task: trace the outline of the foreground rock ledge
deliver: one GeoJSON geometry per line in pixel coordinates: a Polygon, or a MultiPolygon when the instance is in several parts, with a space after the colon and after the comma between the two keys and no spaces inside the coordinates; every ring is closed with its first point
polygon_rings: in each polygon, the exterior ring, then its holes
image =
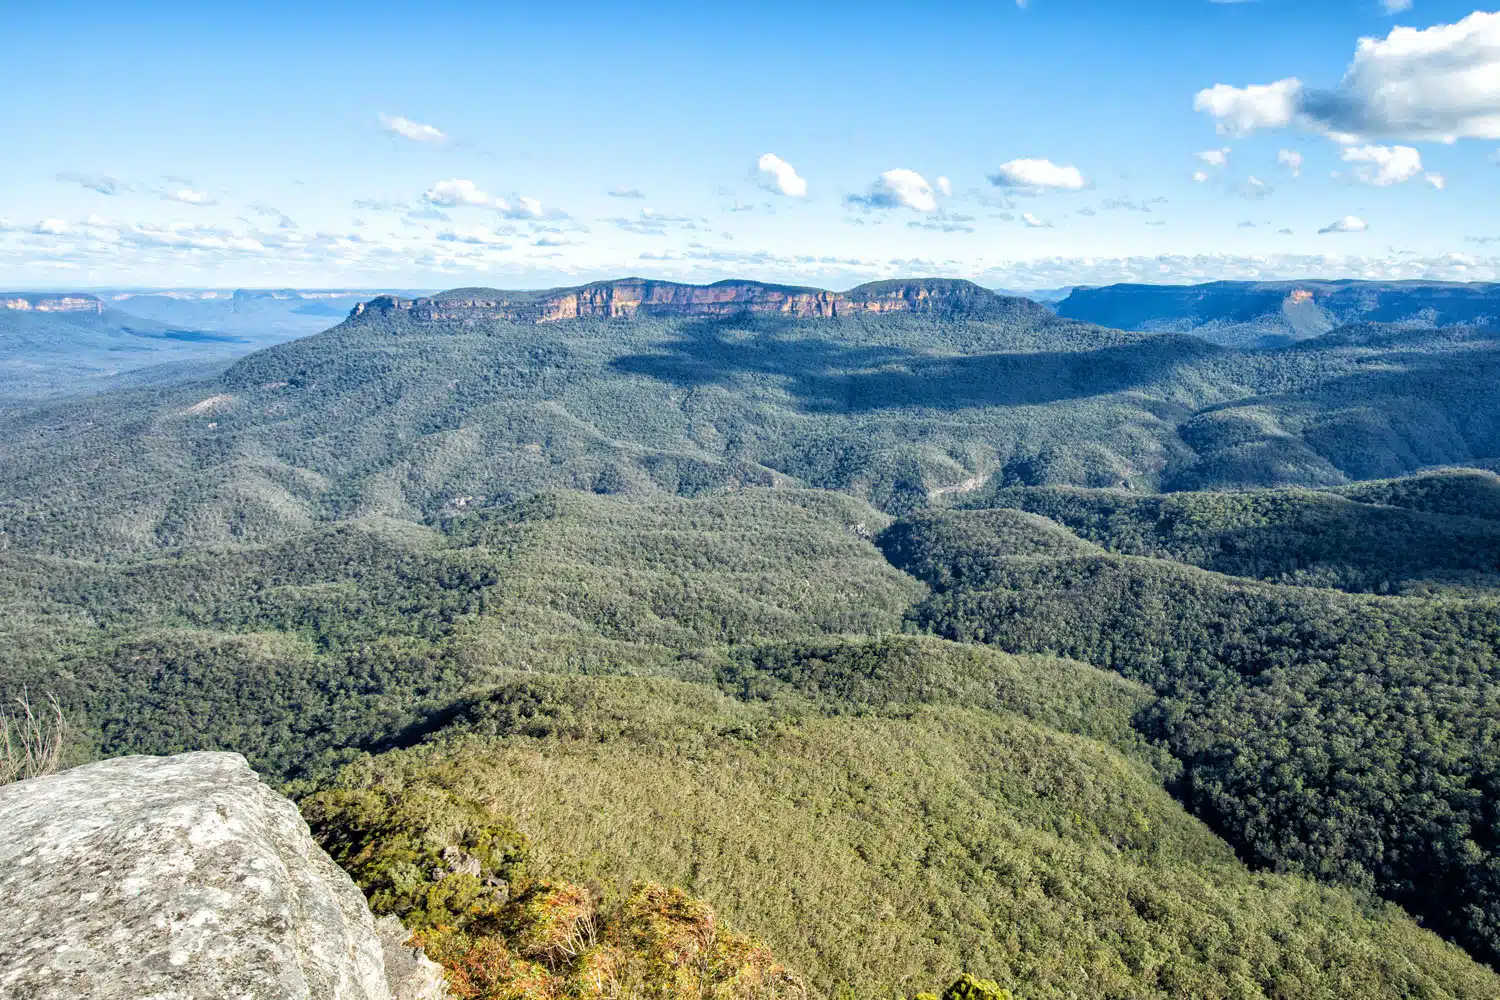
{"type": "MultiPolygon", "coordinates": [[[[0,996],[12,1000],[294,1000],[391,1000],[393,992],[376,926],[360,891],[314,842],[294,805],[262,784],[238,753],[195,753],[167,758],[119,758],[0,788],[0,996]]],[[[407,952],[390,956],[403,977],[418,976],[430,992],[414,993],[408,981],[393,984],[397,996],[438,996],[442,988],[433,963],[407,952]]]]}

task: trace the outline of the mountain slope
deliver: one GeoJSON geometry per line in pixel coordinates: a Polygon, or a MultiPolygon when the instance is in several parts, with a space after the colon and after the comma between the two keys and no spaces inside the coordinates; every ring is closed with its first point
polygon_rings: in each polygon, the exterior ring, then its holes
{"type": "Polygon", "coordinates": [[[1428,328],[1457,325],[1495,326],[1500,320],[1500,285],[1411,281],[1389,282],[1345,281],[1260,282],[1223,281],[1191,286],[1123,284],[1074,290],[1058,306],[1059,316],[1134,331],[1190,333],[1227,346],[1274,346],[1309,339],[1352,323],[1387,323],[1428,328]]]}
{"type": "MultiPolygon", "coordinates": [[[[935,593],[912,612],[913,624],[951,640],[986,642],[1012,652],[1044,652],[1088,662],[1149,685],[1162,698],[1141,726],[1164,739],[1185,769],[1179,795],[1252,861],[1276,868],[1378,889],[1488,960],[1500,953],[1500,896],[1493,874],[1500,838],[1489,803],[1500,783],[1495,747],[1500,686],[1500,611],[1495,572],[1469,579],[1479,596],[1371,597],[1306,586],[1279,586],[1204,571],[1171,558],[1229,562],[1279,575],[1286,571],[1302,517],[1327,506],[1310,497],[1163,498],[1160,502],[1096,495],[1036,496],[1034,491],[1012,499],[1077,522],[1102,541],[1149,550],[1156,558],[1057,547],[1046,528],[1046,548],[1038,548],[1036,516],[1011,509],[927,513],[897,521],[879,540],[892,562],[933,586],[935,593]],[[1186,519],[1185,530],[1153,538],[1141,530],[1164,522],[1139,515],[1157,504],[1174,512],[1225,510],[1223,541],[1244,511],[1268,510],[1288,523],[1287,538],[1269,531],[1263,563],[1251,538],[1240,552],[1186,519]],[[1098,516],[1112,503],[1119,513],[1098,516]]],[[[1400,579],[1411,569],[1411,553],[1395,544],[1354,551],[1348,566],[1337,565],[1338,552],[1311,545],[1304,565],[1345,580],[1400,579]]],[[[1485,535],[1471,520],[1437,525],[1438,537],[1455,527],[1485,535]]],[[[1381,523],[1389,507],[1370,511],[1370,525],[1381,523]]],[[[1448,557],[1463,565],[1469,552],[1454,548],[1448,557]]]]}
{"type": "Polygon", "coordinates": [[[441,787],[510,820],[538,846],[532,869],[542,877],[590,881],[616,893],[639,879],[681,885],[763,940],[823,997],[904,995],[932,989],[968,968],[1028,998],[1326,997],[1486,997],[1500,980],[1389,907],[1294,876],[1251,874],[1136,765],[1098,743],[1048,730],[1016,714],[944,706],[916,707],[882,716],[826,716],[786,700],[773,709],[724,698],[691,684],[618,678],[520,679],[488,691],[431,744],[351,764],[332,787],[399,797],[441,787]]]}
{"type": "Polygon", "coordinates": [[[1190,337],[1121,333],[1053,317],[1034,304],[996,298],[973,313],[961,286],[942,311],[931,311],[937,288],[908,284],[867,290],[873,302],[912,295],[920,310],[824,317],[749,314],[520,321],[496,318],[494,304],[465,291],[389,309],[367,309],[332,330],[250,355],[213,380],[0,412],[0,529],[11,546],[76,555],[228,541],[267,541],[344,517],[380,515],[415,522],[556,487],[608,493],[693,495],[745,485],[792,484],[845,491],[897,514],[974,483],[1184,489],[1341,484],[1443,464],[1475,464],[1500,455],[1500,346],[1476,329],[1428,330],[1420,341],[1331,343],[1278,352],[1232,352],[1190,337]]]}

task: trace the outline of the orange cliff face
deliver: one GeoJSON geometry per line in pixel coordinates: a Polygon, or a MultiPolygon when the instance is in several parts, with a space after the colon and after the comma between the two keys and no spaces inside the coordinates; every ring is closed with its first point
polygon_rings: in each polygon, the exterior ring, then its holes
{"type": "Polygon", "coordinates": [[[15,311],[49,313],[76,313],[81,312],[98,314],[103,312],[103,302],[95,296],[82,294],[56,295],[46,295],[31,293],[0,293],[0,308],[15,311]]]}
{"type": "Polygon", "coordinates": [[[750,281],[726,281],[704,286],[631,278],[534,293],[510,293],[487,289],[469,289],[413,300],[384,295],[355,307],[350,318],[376,314],[400,313],[417,322],[465,322],[500,321],[542,323],[576,319],[613,319],[640,316],[726,316],[744,314],[775,314],[809,318],[829,318],[857,313],[928,312],[954,308],[965,309],[1000,300],[996,294],[966,281],[879,282],[841,293],[820,289],[766,284],[750,281]]]}

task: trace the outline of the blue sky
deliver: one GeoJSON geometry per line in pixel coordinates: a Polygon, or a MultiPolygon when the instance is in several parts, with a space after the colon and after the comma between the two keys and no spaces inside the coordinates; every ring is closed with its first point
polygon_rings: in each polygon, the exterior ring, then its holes
{"type": "Polygon", "coordinates": [[[1438,0],[1297,2],[1031,0],[1026,7],[994,0],[986,4],[491,4],[355,5],[7,4],[0,15],[11,49],[0,71],[6,141],[0,151],[0,284],[15,288],[274,285],[384,287],[543,286],[633,273],[707,281],[731,275],[839,286],[904,274],[960,275],[998,287],[1037,288],[1085,282],[1322,275],[1500,279],[1500,228],[1500,17],[1438,0]]]}

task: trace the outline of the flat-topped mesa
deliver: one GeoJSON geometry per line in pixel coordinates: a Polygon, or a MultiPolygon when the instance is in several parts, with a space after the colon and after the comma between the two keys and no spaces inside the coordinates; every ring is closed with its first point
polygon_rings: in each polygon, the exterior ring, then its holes
{"type": "Polygon", "coordinates": [[[35,293],[8,293],[0,292],[0,307],[9,310],[25,312],[60,313],[65,312],[74,313],[78,312],[100,314],[104,309],[103,301],[93,295],[81,293],[51,294],[35,293]]]}
{"type": "Polygon", "coordinates": [[[457,289],[428,298],[408,299],[384,295],[355,307],[350,318],[400,313],[418,322],[476,322],[497,320],[542,323],[573,319],[613,319],[639,316],[710,317],[750,314],[774,314],[810,318],[830,318],[861,313],[912,312],[964,312],[1001,301],[998,295],[968,281],[932,279],[875,282],[841,293],[810,287],[788,286],[744,280],[727,280],[704,286],[635,278],[630,278],[535,292],[511,292],[480,288],[457,289]]]}
{"type": "Polygon", "coordinates": [[[992,306],[1002,299],[998,294],[969,281],[960,279],[930,279],[901,279],[873,282],[858,286],[842,295],[847,312],[869,312],[874,313],[897,312],[947,313],[972,311],[992,306]]]}

